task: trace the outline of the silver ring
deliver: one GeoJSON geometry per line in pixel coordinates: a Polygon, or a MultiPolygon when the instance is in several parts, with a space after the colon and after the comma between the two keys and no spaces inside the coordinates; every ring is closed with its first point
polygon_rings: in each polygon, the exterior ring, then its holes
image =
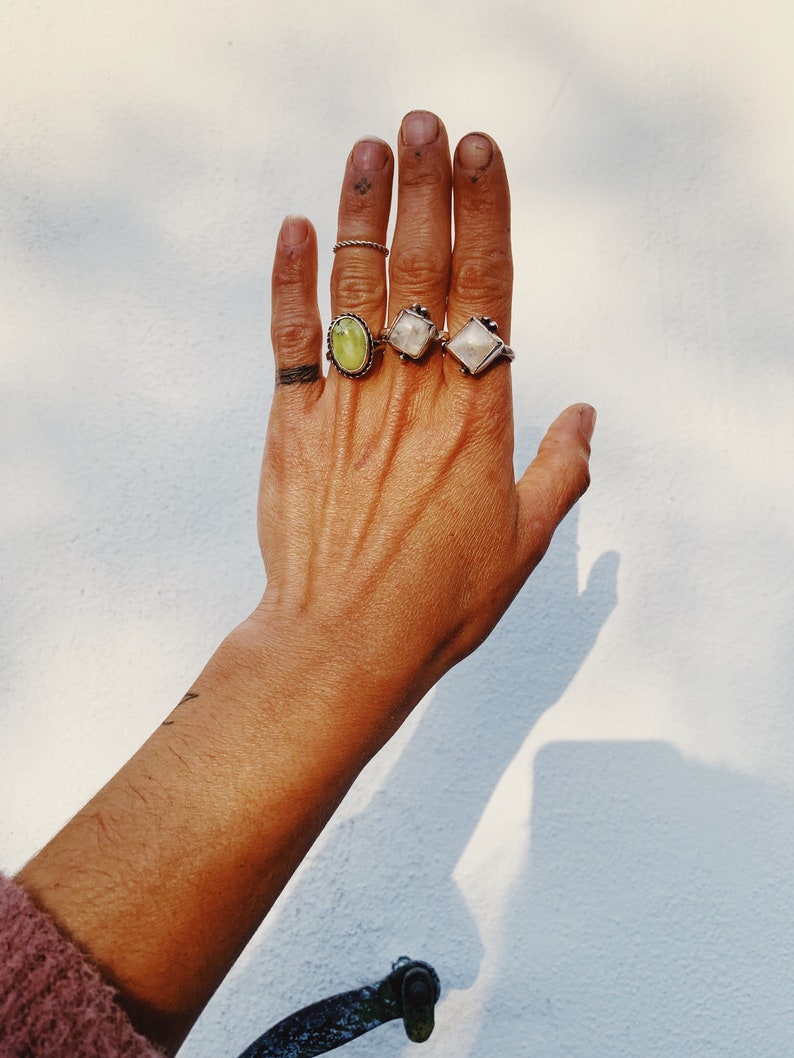
{"type": "Polygon", "coordinates": [[[373,337],[365,321],[355,313],[346,312],[338,315],[332,320],[327,333],[327,351],[326,356],[339,373],[349,378],[358,378],[366,374],[372,365],[374,352],[380,342],[373,337]]]}
{"type": "Polygon", "coordinates": [[[385,245],[369,240],[343,240],[336,243],[333,247],[333,253],[336,254],[339,249],[349,247],[361,247],[370,248],[378,251],[388,257],[390,251],[385,245]]]}
{"type": "Polygon", "coordinates": [[[390,345],[404,361],[408,359],[418,360],[427,352],[434,342],[442,340],[446,337],[430,319],[426,308],[415,302],[408,308],[402,309],[395,318],[390,328],[382,333],[380,340],[390,345]]]}
{"type": "Polygon", "coordinates": [[[444,351],[450,353],[461,365],[462,373],[472,375],[480,374],[499,357],[504,357],[510,361],[515,360],[515,354],[511,347],[502,341],[497,334],[497,323],[488,317],[472,317],[456,334],[443,343],[444,351]]]}

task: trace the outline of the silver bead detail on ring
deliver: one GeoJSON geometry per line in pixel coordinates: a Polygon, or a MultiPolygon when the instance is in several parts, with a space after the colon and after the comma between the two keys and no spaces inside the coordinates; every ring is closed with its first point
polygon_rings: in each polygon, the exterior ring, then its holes
{"type": "Polygon", "coordinates": [[[501,355],[511,361],[516,357],[514,351],[497,336],[497,323],[488,317],[472,317],[458,332],[444,343],[444,350],[452,355],[461,365],[461,373],[473,375],[480,374],[501,355]]]}
{"type": "Polygon", "coordinates": [[[429,349],[434,342],[441,340],[444,336],[429,317],[427,308],[415,302],[410,307],[400,311],[389,329],[381,334],[381,340],[389,344],[398,354],[403,361],[408,359],[419,360],[429,349]]]}
{"type": "Polygon", "coordinates": [[[340,373],[349,378],[358,378],[366,374],[372,365],[374,351],[379,342],[374,339],[365,321],[353,312],[339,314],[332,320],[327,333],[327,358],[340,373]]]}
{"type": "Polygon", "coordinates": [[[369,240],[357,240],[342,240],[336,243],[333,247],[333,253],[336,254],[340,249],[350,247],[360,247],[373,249],[381,253],[385,256],[388,256],[390,251],[385,245],[369,240]]]}

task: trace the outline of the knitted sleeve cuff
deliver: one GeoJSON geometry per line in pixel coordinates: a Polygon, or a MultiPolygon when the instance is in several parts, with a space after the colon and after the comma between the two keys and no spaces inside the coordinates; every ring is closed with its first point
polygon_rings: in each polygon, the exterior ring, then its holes
{"type": "Polygon", "coordinates": [[[162,1058],[162,1053],[136,1031],[117,1001],[115,992],[102,978],[97,970],[44,912],[38,909],[24,890],[0,874],[0,1055],[4,1058],[84,1058],[162,1058]]]}

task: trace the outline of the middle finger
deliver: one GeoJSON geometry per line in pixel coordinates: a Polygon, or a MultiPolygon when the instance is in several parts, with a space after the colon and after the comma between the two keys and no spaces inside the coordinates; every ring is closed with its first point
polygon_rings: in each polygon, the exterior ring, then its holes
{"type": "Polygon", "coordinates": [[[447,133],[442,123],[434,114],[424,111],[413,111],[403,121],[398,140],[398,202],[389,272],[389,324],[401,311],[416,302],[427,308],[429,317],[441,332],[444,327],[451,258],[451,195],[452,173],[447,133]]]}

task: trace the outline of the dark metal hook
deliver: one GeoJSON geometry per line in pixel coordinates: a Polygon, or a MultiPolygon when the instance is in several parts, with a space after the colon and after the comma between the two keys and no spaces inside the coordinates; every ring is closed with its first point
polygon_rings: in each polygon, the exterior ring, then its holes
{"type": "Polygon", "coordinates": [[[340,1046],[388,1021],[402,1018],[407,1036],[414,1042],[421,1043],[428,1039],[434,1028],[434,1007],[440,995],[440,982],[435,970],[427,963],[402,957],[394,963],[390,974],[378,983],[323,999],[288,1016],[257,1039],[238,1058],[314,1058],[340,1046]]]}

